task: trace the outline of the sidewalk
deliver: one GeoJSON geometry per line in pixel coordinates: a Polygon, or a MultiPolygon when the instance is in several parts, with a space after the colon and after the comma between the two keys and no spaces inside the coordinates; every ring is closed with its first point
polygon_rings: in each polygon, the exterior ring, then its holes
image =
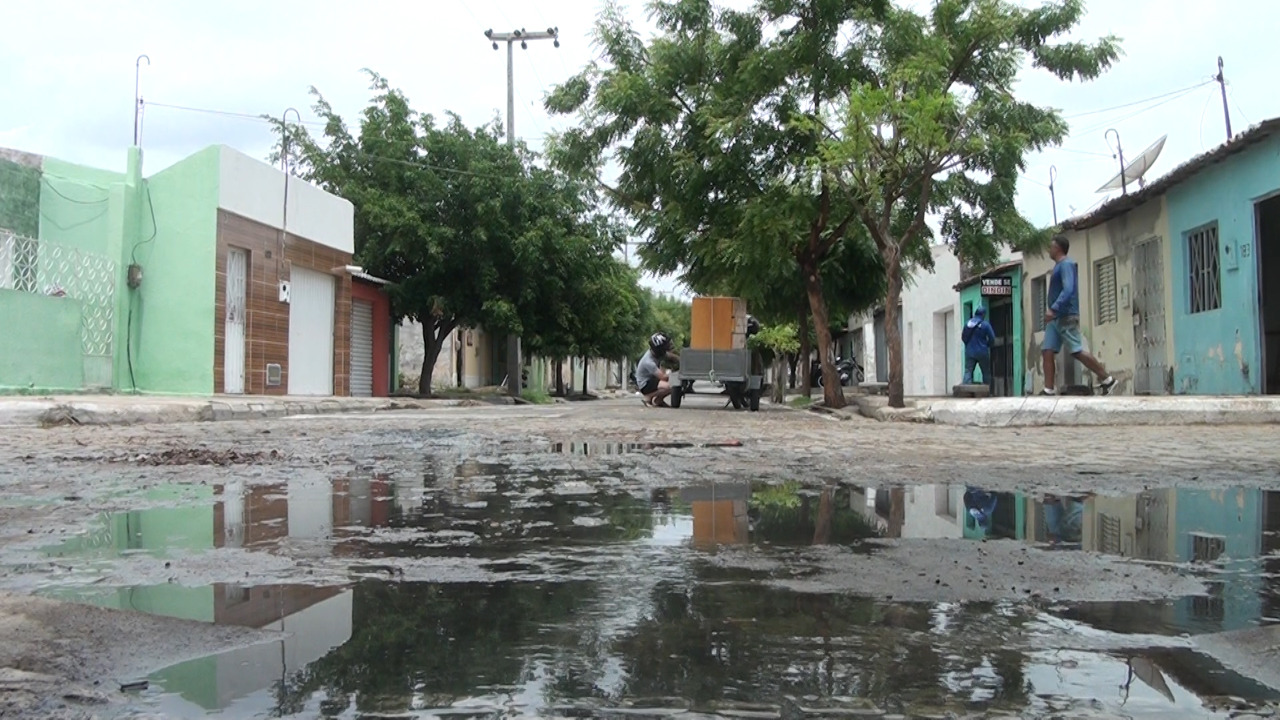
{"type": "Polygon", "coordinates": [[[380,411],[450,407],[474,403],[479,400],[387,398],[260,396],[160,397],[124,395],[85,395],[45,397],[0,397],[0,426],[115,425],[269,419],[289,416],[346,413],[364,413],[380,411]]]}
{"type": "Polygon", "coordinates": [[[1039,396],[977,399],[940,398],[908,398],[908,408],[892,409],[887,406],[887,398],[880,396],[864,396],[856,398],[856,404],[862,415],[878,420],[928,422],[945,425],[980,427],[1071,426],[1163,426],[1280,424],[1280,396],[1159,396],[1141,397],[1127,396],[1107,397],[1065,396],[1051,397],[1039,396]]]}

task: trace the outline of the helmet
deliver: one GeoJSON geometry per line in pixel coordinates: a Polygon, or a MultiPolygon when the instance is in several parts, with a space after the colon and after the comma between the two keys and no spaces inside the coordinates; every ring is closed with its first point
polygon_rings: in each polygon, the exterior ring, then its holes
{"type": "Polygon", "coordinates": [[[652,352],[656,354],[664,354],[671,349],[672,343],[670,339],[665,333],[659,332],[652,334],[649,340],[649,346],[652,352]]]}
{"type": "Polygon", "coordinates": [[[750,337],[751,336],[759,333],[761,329],[761,325],[755,317],[748,314],[746,321],[746,336],[750,337]]]}

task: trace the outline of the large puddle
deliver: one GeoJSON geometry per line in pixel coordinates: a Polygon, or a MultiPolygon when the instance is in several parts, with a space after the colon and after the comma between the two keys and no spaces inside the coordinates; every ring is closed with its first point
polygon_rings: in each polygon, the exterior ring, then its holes
{"type": "MultiPolygon", "coordinates": [[[[1165,489],[1128,496],[1035,496],[945,485],[874,488],[728,483],[636,491],[620,479],[559,471],[519,472],[506,465],[467,461],[443,474],[398,483],[387,477],[226,485],[146,498],[161,507],[99,517],[84,534],[41,549],[43,556],[68,572],[41,576],[33,589],[43,594],[115,608],[289,633],[285,640],[191,661],[156,672],[137,705],[172,716],[343,717],[674,716],[690,711],[728,717],[796,718],[884,713],[923,717],[981,714],[1155,717],[1227,715],[1234,708],[1280,700],[1279,694],[1190,649],[1195,635],[1280,623],[1280,491],[1165,489]],[[788,560],[785,572],[806,573],[799,549],[828,544],[874,551],[877,538],[967,538],[1059,549],[1065,564],[1080,550],[1123,556],[1207,579],[1208,594],[1158,602],[892,602],[846,593],[799,592],[761,582],[761,575],[713,562],[719,553],[734,550],[788,560]],[[114,582],[119,564],[142,558],[154,566],[227,550],[282,557],[350,559],[352,570],[342,582],[246,583],[114,582]],[[472,561],[485,572],[470,581],[399,575],[391,559],[472,561]]],[[[557,447],[557,453],[609,455],[650,450],[641,446],[557,447]]]]}

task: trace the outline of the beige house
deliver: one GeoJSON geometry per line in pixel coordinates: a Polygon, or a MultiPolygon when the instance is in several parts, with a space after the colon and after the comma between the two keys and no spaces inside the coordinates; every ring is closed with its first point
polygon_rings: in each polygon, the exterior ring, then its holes
{"type": "MultiPolygon", "coordinates": [[[[1112,394],[1135,395],[1159,395],[1172,393],[1173,344],[1169,341],[1173,334],[1172,289],[1166,279],[1170,265],[1169,226],[1165,194],[1145,198],[1142,194],[1115,199],[1093,213],[1063,222],[1062,232],[1070,240],[1070,255],[1079,266],[1080,323],[1087,350],[1098,358],[1118,381],[1112,394]]],[[[1040,362],[1049,276],[1054,263],[1047,254],[1024,256],[1024,337],[1028,339],[1026,360],[1033,393],[1043,389],[1043,370],[1040,362]]],[[[1078,362],[1059,354],[1058,371],[1061,384],[1094,386],[1099,381],[1078,362]]]]}

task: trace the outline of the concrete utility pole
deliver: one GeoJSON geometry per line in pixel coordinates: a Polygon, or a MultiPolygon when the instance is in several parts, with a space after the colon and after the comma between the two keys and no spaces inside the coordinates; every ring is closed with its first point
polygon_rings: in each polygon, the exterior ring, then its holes
{"type": "Polygon", "coordinates": [[[1228,142],[1233,138],[1225,80],[1223,59],[1220,55],[1217,60],[1218,72],[1214,79],[1219,83],[1220,87],[1223,106],[1227,138],[1228,142]]]}
{"type": "MultiPolygon", "coordinates": [[[[491,29],[485,31],[484,36],[491,41],[494,50],[498,50],[500,42],[507,42],[507,141],[509,146],[514,146],[515,141],[514,120],[514,43],[519,42],[523,50],[528,48],[527,41],[552,39],[555,47],[559,48],[558,28],[549,28],[544,31],[528,31],[523,29],[502,33],[496,33],[491,29]]],[[[521,393],[522,367],[520,337],[511,333],[508,337],[507,360],[507,385],[509,393],[512,397],[519,397],[521,393]]]]}

